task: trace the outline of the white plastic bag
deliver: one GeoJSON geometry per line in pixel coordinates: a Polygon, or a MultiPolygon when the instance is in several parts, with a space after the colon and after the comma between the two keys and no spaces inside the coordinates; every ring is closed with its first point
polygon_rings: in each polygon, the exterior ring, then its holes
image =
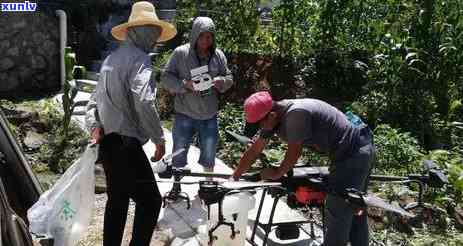
{"type": "Polygon", "coordinates": [[[94,169],[97,156],[97,146],[88,147],[81,158],[74,162],[52,188],[42,194],[39,199],[28,211],[28,219],[30,223],[30,232],[40,235],[47,235],[53,237],[55,242],[54,246],[71,246],[76,245],[81,236],[85,233],[90,223],[95,197],[94,193],[95,181],[94,169]]]}

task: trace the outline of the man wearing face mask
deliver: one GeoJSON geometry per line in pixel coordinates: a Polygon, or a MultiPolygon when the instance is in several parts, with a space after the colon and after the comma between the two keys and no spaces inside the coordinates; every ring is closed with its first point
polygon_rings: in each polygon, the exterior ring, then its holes
{"type": "MultiPolygon", "coordinates": [[[[161,84],[168,90],[175,95],[175,117],[173,129],[173,152],[182,148],[188,149],[193,140],[193,135],[198,134],[200,151],[201,151],[198,163],[203,166],[205,171],[213,172],[215,161],[216,148],[218,140],[218,125],[217,121],[218,103],[218,95],[228,90],[233,84],[233,79],[230,71],[227,67],[227,60],[224,54],[220,49],[216,48],[215,39],[215,26],[211,18],[205,17],[199,17],[194,20],[190,37],[190,43],[181,46],[175,49],[166,66],[165,71],[161,79],[161,84]],[[196,87],[198,80],[193,71],[199,68],[203,70],[205,78],[213,81],[213,86],[205,90],[200,90],[196,87]]],[[[176,167],[184,167],[187,163],[187,150],[181,154],[173,158],[173,165],[176,167]]],[[[171,194],[173,197],[180,192],[180,184],[174,184],[171,194]]]]}
{"type": "Polygon", "coordinates": [[[165,153],[164,138],[158,114],[154,106],[156,87],[151,75],[152,71],[151,59],[148,54],[153,48],[156,42],[169,40],[176,35],[176,30],[172,25],[157,18],[154,7],[151,3],[142,1],[134,4],[128,22],[114,27],[111,33],[118,40],[122,41],[120,47],[109,55],[103,63],[100,73],[100,79],[87,107],[86,121],[93,141],[100,144],[100,159],[103,164],[107,181],[107,199],[104,222],[104,246],[111,246],[120,245],[122,240],[130,198],[135,201],[136,207],[133,231],[130,245],[135,246],[149,245],[159,214],[162,200],[148,159],[143,150],[142,146],[150,139],[157,146],[153,157],[156,161],[161,159],[165,153]],[[154,182],[136,182],[140,180],[151,180],[154,182]]]}

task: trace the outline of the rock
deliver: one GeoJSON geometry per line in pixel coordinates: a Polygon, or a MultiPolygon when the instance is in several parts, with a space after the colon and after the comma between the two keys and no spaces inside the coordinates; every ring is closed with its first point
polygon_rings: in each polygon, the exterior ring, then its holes
{"type": "Polygon", "coordinates": [[[37,74],[35,74],[34,78],[36,79],[34,80],[40,81],[44,81],[46,78],[45,74],[39,73],[37,74]]]}
{"type": "Polygon", "coordinates": [[[18,21],[20,22],[13,23],[12,28],[15,29],[20,29],[26,27],[27,24],[25,20],[21,20],[23,21],[18,21]]]}
{"type": "Polygon", "coordinates": [[[6,53],[7,55],[12,56],[18,56],[19,54],[19,48],[17,47],[13,47],[15,48],[8,49],[6,53]]]}
{"type": "Polygon", "coordinates": [[[27,146],[29,149],[34,150],[40,148],[40,146],[46,143],[48,141],[43,137],[44,136],[33,131],[28,131],[24,140],[23,139],[25,146],[27,146]]]}
{"type": "Polygon", "coordinates": [[[0,91],[4,90],[2,89],[4,86],[6,80],[7,82],[8,76],[8,74],[6,73],[0,73],[0,91]]]}
{"type": "Polygon", "coordinates": [[[7,40],[3,40],[5,41],[1,41],[0,44],[0,48],[1,50],[5,50],[9,48],[10,44],[11,43],[7,40]]]}
{"type": "Polygon", "coordinates": [[[9,77],[6,83],[6,86],[7,90],[11,90],[16,88],[20,86],[20,81],[17,74],[10,73],[9,77]]]}
{"type": "Polygon", "coordinates": [[[7,118],[10,123],[16,126],[18,126],[26,122],[34,121],[34,120],[38,119],[38,113],[36,112],[29,112],[18,110],[16,110],[4,109],[4,113],[5,113],[7,118]]]}
{"type": "Polygon", "coordinates": [[[35,43],[40,44],[44,42],[45,40],[44,35],[40,32],[35,32],[32,34],[32,38],[35,43]]]}
{"type": "Polygon", "coordinates": [[[101,194],[106,192],[107,191],[106,180],[105,174],[102,165],[95,165],[95,172],[94,170],[95,176],[95,193],[97,194],[101,194]]]}
{"type": "Polygon", "coordinates": [[[171,242],[175,236],[174,235],[172,230],[170,229],[162,229],[156,228],[155,232],[154,232],[152,240],[150,244],[151,245],[162,245],[166,246],[169,245],[173,245],[169,242],[171,242]]]}
{"type": "Polygon", "coordinates": [[[0,73],[0,91],[3,92],[11,91],[19,86],[20,82],[18,78],[14,73],[10,72],[11,73],[0,73]]]}
{"type": "Polygon", "coordinates": [[[1,59],[0,62],[0,71],[5,71],[11,69],[14,65],[14,64],[13,60],[8,57],[1,59]]]}
{"type": "Polygon", "coordinates": [[[48,40],[43,43],[41,53],[45,55],[48,54],[55,52],[57,50],[56,46],[57,47],[55,43],[49,40],[48,40]]]}
{"type": "Polygon", "coordinates": [[[44,69],[46,66],[46,62],[45,58],[41,55],[36,55],[32,57],[31,67],[34,69],[44,69]]]}
{"type": "Polygon", "coordinates": [[[19,69],[19,76],[23,82],[24,81],[25,81],[29,79],[31,75],[31,70],[28,68],[24,66],[21,66],[19,69]]]}
{"type": "Polygon", "coordinates": [[[200,244],[196,238],[194,237],[186,239],[176,238],[175,238],[170,245],[173,246],[200,246],[200,244]]]}

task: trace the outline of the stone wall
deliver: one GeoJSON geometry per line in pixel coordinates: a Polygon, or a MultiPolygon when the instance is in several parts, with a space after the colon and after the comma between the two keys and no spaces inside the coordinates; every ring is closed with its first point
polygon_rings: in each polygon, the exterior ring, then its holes
{"type": "MultiPolygon", "coordinates": [[[[38,7],[38,11],[25,13],[15,12],[0,12],[0,98],[24,96],[40,96],[60,90],[59,24],[59,22],[52,9],[64,9],[68,15],[68,44],[77,54],[78,65],[83,65],[91,69],[93,60],[103,60],[106,54],[104,50],[108,48],[107,40],[103,39],[97,32],[97,26],[101,26],[106,21],[102,16],[120,12],[122,8],[127,8],[127,16],[132,4],[139,0],[84,0],[80,1],[68,0],[43,0],[38,7]],[[46,10],[43,8],[51,8],[46,10]]],[[[160,9],[170,9],[175,8],[175,0],[150,0],[160,9]]]]}
{"type": "Polygon", "coordinates": [[[58,90],[60,86],[59,28],[59,22],[57,17],[40,12],[21,13],[19,12],[0,12],[0,97],[14,97],[26,95],[38,96],[58,90]]]}

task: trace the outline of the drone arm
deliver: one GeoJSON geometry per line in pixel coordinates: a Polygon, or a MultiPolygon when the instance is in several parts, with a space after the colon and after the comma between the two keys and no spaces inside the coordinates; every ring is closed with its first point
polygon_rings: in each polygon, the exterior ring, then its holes
{"type": "Polygon", "coordinates": [[[250,166],[254,163],[263,151],[269,140],[261,138],[258,138],[244,153],[240,161],[238,166],[235,170],[233,174],[233,177],[235,180],[239,178],[242,174],[248,170],[250,166]]]}

